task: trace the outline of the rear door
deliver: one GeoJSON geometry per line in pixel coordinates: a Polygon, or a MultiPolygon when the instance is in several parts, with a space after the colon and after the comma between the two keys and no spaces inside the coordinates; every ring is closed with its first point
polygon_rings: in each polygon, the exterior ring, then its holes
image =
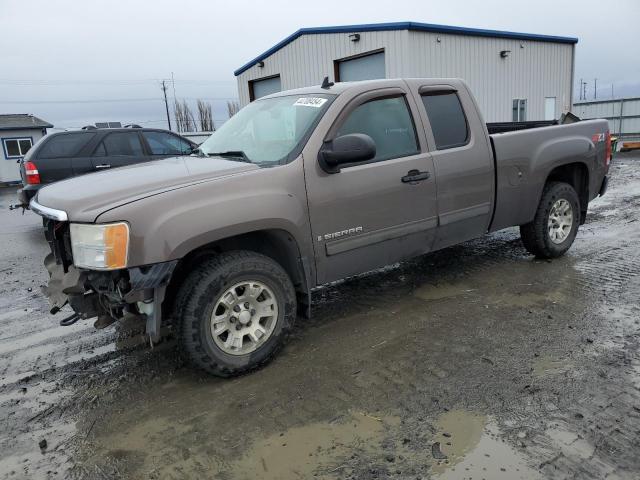
{"type": "Polygon", "coordinates": [[[484,121],[478,111],[476,103],[463,83],[454,81],[447,83],[426,82],[422,80],[409,80],[414,92],[418,95],[417,101],[422,119],[427,127],[427,135],[431,149],[438,191],[438,228],[434,248],[443,248],[481,235],[487,232],[493,208],[495,181],[493,155],[489,144],[484,121]]]}
{"type": "Polygon", "coordinates": [[[149,159],[145,153],[141,139],[137,131],[119,131],[109,133],[102,139],[95,148],[92,154],[92,163],[95,171],[112,168],[148,161],[149,159]]]}
{"type": "Polygon", "coordinates": [[[146,143],[148,153],[151,159],[159,159],[173,156],[186,155],[191,154],[194,147],[190,142],[178,136],[168,132],[160,131],[143,131],[141,134],[146,143]]]}
{"type": "Polygon", "coordinates": [[[318,282],[323,283],[370,270],[428,251],[433,241],[436,224],[436,195],[433,163],[427,148],[422,124],[416,120],[416,104],[407,92],[405,83],[389,81],[387,85],[397,85],[392,88],[383,88],[358,95],[344,107],[325,137],[325,141],[350,133],[361,133],[370,136],[376,144],[376,157],[368,162],[342,166],[340,173],[328,174],[319,167],[317,159],[320,145],[314,143],[311,155],[305,155],[305,173],[312,232],[315,247],[318,282]]]}

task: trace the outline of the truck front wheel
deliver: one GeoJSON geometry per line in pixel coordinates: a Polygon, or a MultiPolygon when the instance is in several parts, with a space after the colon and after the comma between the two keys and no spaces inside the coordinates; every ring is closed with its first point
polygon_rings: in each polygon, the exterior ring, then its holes
{"type": "Polygon", "coordinates": [[[294,323],[296,315],[296,297],[290,278],[280,265],[267,256],[247,251],[225,252],[203,262],[188,275],[180,289],[176,301],[176,315],[182,345],[193,363],[212,374],[225,377],[235,376],[264,365],[282,348],[294,323]]]}
{"type": "Polygon", "coordinates": [[[574,188],[569,184],[562,182],[549,182],[544,189],[541,200],[533,221],[520,227],[521,238],[526,249],[537,257],[542,258],[554,258],[563,255],[570,247],[574,241],[578,231],[580,215],[580,206],[578,196],[574,188]]]}

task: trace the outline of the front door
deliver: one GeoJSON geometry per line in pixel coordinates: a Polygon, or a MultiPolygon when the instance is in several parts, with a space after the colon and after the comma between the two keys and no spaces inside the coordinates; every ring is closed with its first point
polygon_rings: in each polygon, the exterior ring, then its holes
{"type": "Polygon", "coordinates": [[[107,134],[104,138],[97,146],[92,155],[93,168],[97,171],[143,162],[149,159],[144,151],[140,138],[137,131],[129,132],[115,132],[107,134]]]}
{"type": "Polygon", "coordinates": [[[305,166],[311,225],[316,257],[317,280],[320,284],[375,269],[430,250],[437,224],[436,193],[433,163],[428,151],[421,121],[415,122],[416,104],[403,88],[395,87],[362,94],[348,104],[330,129],[325,140],[352,133],[362,133],[370,136],[376,144],[376,157],[368,162],[342,166],[340,173],[326,174],[319,166],[316,158],[305,159],[305,166]]]}

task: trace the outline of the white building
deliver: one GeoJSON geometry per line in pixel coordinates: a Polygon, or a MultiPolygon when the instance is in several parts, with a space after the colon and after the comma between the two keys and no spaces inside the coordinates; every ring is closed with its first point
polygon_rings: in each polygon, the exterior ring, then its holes
{"type": "Polygon", "coordinates": [[[640,98],[621,98],[615,99],[587,101],[575,102],[573,112],[582,119],[604,118],[608,120],[611,133],[625,140],[640,139],[640,98]]]}
{"type": "Polygon", "coordinates": [[[571,108],[576,38],[475,29],[409,22],[313,28],[302,28],[234,72],[237,78],[240,103],[244,105],[261,96],[277,91],[320,84],[326,75],[332,81],[350,81],[377,78],[420,77],[458,77],[467,81],[476,96],[486,120],[491,122],[556,119],[571,108]]]}
{"type": "Polygon", "coordinates": [[[31,147],[41,138],[46,134],[46,128],[53,128],[53,125],[30,114],[0,114],[0,141],[1,145],[0,154],[0,183],[11,183],[20,181],[19,165],[18,163],[31,147]]]}

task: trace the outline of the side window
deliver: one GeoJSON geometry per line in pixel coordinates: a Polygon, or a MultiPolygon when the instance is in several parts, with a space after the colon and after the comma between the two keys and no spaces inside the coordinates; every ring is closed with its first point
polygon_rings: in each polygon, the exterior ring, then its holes
{"type": "Polygon", "coordinates": [[[93,133],[77,132],[79,133],[69,133],[55,134],[50,137],[38,152],[37,154],[39,158],[53,158],[70,157],[78,153],[83,146],[96,135],[93,133]]]}
{"type": "Polygon", "coordinates": [[[142,133],[150,148],[152,155],[179,155],[191,153],[191,145],[182,139],[172,134],[161,132],[153,132],[150,131],[142,133]]]}
{"type": "Polygon", "coordinates": [[[106,150],[106,156],[143,156],[143,150],[137,132],[118,132],[108,134],[101,144],[99,145],[94,154],[96,156],[100,156],[102,149],[106,150]]]}
{"type": "Polygon", "coordinates": [[[376,157],[371,161],[378,161],[407,156],[419,153],[419,147],[412,118],[404,97],[392,97],[373,100],[359,106],[351,112],[337,132],[338,136],[354,133],[361,133],[370,136],[376,144],[376,157]]]}
{"type": "Polygon", "coordinates": [[[104,147],[104,142],[101,142],[95,150],[93,154],[94,157],[103,157],[107,155],[106,152],[105,145],[104,147]]]}
{"type": "Polygon", "coordinates": [[[423,95],[422,100],[427,113],[434,137],[437,149],[439,150],[458,147],[467,144],[469,140],[469,132],[467,120],[458,96],[455,92],[446,92],[446,93],[423,95]]]}

